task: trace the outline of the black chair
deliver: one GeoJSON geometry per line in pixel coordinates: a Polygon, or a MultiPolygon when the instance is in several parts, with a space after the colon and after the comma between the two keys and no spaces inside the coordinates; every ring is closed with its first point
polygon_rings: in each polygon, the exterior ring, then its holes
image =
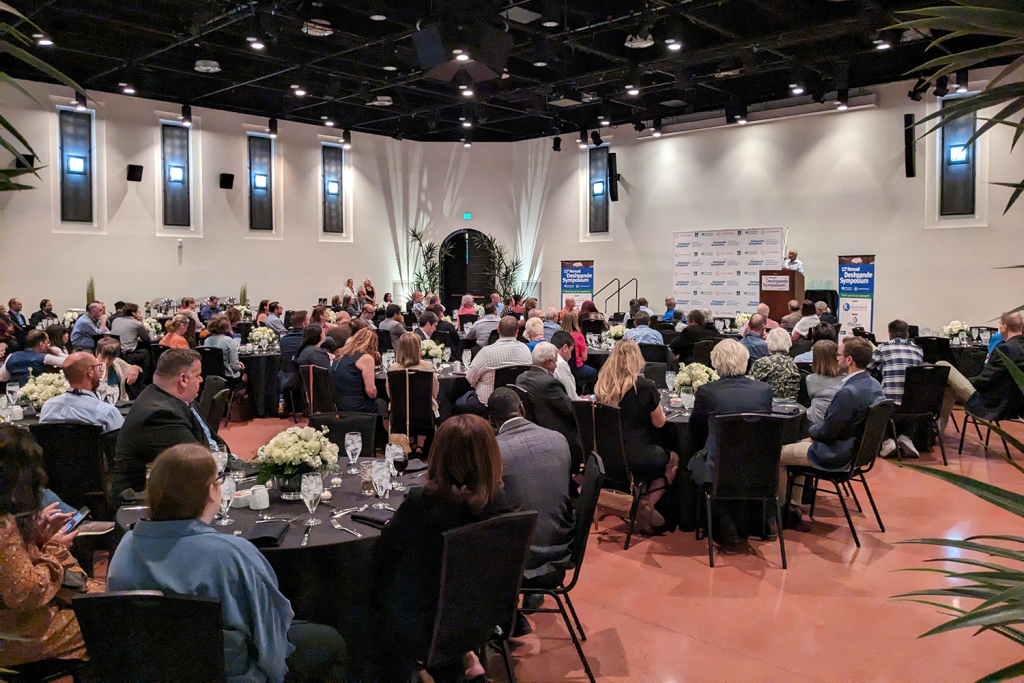
{"type": "Polygon", "coordinates": [[[211,415],[214,414],[213,405],[215,399],[219,393],[227,389],[227,381],[223,376],[212,375],[204,379],[196,408],[200,416],[207,422],[207,426],[213,428],[210,423],[211,415]]]}
{"type": "Polygon", "coordinates": [[[434,373],[427,371],[405,370],[388,371],[388,386],[390,394],[390,428],[392,433],[402,433],[408,435],[414,452],[418,453],[421,459],[425,460],[424,455],[429,453],[435,431],[435,424],[432,397],[434,373]],[[418,436],[425,436],[423,448],[416,446],[418,436]]]}
{"type": "Polygon", "coordinates": [[[333,412],[337,410],[331,394],[329,370],[320,366],[308,365],[301,365],[299,369],[299,378],[310,415],[322,412],[333,412]]]}
{"type": "Polygon", "coordinates": [[[507,637],[512,631],[516,615],[521,583],[537,519],[537,511],[504,514],[444,532],[440,593],[432,638],[424,666],[428,668],[462,657],[465,653],[485,646],[497,632],[499,636],[508,679],[514,682],[507,637]]]}
{"type": "Polygon", "coordinates": [[[220,600],[186,595],[164,595],[158,591],[127,591],[102,594],[83,594],[73,597],[72,604],[90,658],[88,669],[98,681],[106,683],[137,683],[141,681],[159,681],[163,683],[221,683],[225,681],[224,646],[220,600]]]}
{"type": "Polygon", "coordinates": [[[955,366],[955,361],[950,348],[950,340],[945,337],[918,337],[914,342],[922,349],[923,355],[923,359],[925,363],[933,364],[939,361],[945,361],[955,366]]]}
{"type": "Polygon", "coordinates": [[[956,365],[957,369],[967,378],[978,376],[983,371],[985,363],[988,357],[988,352],[986,348],[969,347],[962,349],[959,362],[956,365]]]}
{"type": "Polygon", "coordinates": [[[577,502],[573,539],[570,545],[570,558],[573,569],[573,575],[567,586],[564,579],[559,587],[551,589],[529,588],[522,588],[523,595],[538,594],[552,596],[559,608],[534,608],[521,610],[524,614],[541,613],[560,613],[576,648],[589,680],[593,683],[595,680],[587,659],[581,648],[580,641],[587,639],[571,601],[569,594],[578,581],[580,575],[590,530],[593,523],[601,489],[605,478],[604,466],[600,456],[593,452],[587,459],[584,471],[584,479],[577,502]],[[575,623],[575,630],[566,613],[565,605],[567,605],[575,623]],[[563,606],[561,597],[566,598],[563,606]],[[575,635],[578,629],[579,638],[575,635]]]}
{"type": "Polygon", "coordinates": [[[615,323],[620,323],[624,320],[625,314],[624,312],[617,312],[613,313],[609,319],[610,322],[615,323]]]}
{"type": "Polygon", "coordinates": [[[647,362],[645,365],[643,374],[647,378],[655,382],[659,388],[667,388],[666,375],[668,368],[667,363],[647,362]]]}
{"type": "Polygon", "coordinates": [[[711,368],[711,352],[722,339],[712,339],[710,340],[702,340],[695,343],[693,349],[692,362],[697,363],[701,363],[711,368]]]}
{"type": "Polygon", "coordinates": [[[817,492],[833,493],[818,486],[819,482],[823,480],[832,483],[838,496],[851,531],[855,544],[859,549],[860,543],[840,486],[844,485],[848,487],[859,510],[862,509],[852,486],[853,481],[859,481],[864,487],[881,531],[885,531],[883,524],[864,475],[872,469],[881,447],[893,409],[893,402],[885,399],[871,407],[864,422],[864,427],[858,447],[848,469],[835,472],[820,470],[810,466],[788,466],[787,503],[790,499],[795,477],[801,475],[805,477],[805,487],[809,481],[813,493],[809,516],[813,517],[817,492]]]}
{"type": "Polygon", "coordinates": [[[579,321],[581,331],[584,335],[591,334],[599,335],[605,331],[605,321],[598,319],[589,319],[585,320],[579,321]]]}
{"type": "Polygon", "coordinates": [[[453,356],[458,349],[459,340],[456,336],[453,340],[453,335],[447,332],[435,331],[433,335],[431,335],[431,341],[433,341],[437,344],[446,348],[451,349],[453,356]]]}
{"type": "Polygon", "coordinates": [[[645,361],[649,363],[668,363],[668,348],[661,344],[638,344],[642,355],[645,361]]]}
{"type": "Polygon", "coordinates": [[[71,677],[74,683],[80,683],[79,673],[87,663],[79,660],[48,659],[4,668],[13,673],[3,673],[3,680],[7,683],[47,683],[67,677],[71,677]]]}
{"type": "Polygon", "coordinates": [[[499,336],[497,329],[492,330],[487,339],[486,345],[493,345],[498,340],[499,336]]]}
{"type": "Polygon", "coordinates": [[[236,323],[232,331],[239,336],[241,343],[246,343],[255,324],[251,321],[241,321],[236,323]]]}
{"type": "Polygon", "coordinates": [[[467,323],[476,323],[479,317],[475,314],[463,314],[458,316],[459,324],[459,329],[465,332],[465,327],[467,323]]]}
{"type": "Polygon", "coordinates": [[[378,351],[382,353],[393,349],[390,331],[378,329],[377,331],[378,343],[378,351]]]}
{"type": "Polygon", "coordinates": [[[811,399],[807,387],[807,378],[809,373],[801,369],[799,372],[800,377],[798,395],[796,400],[798,404],[802,405],[805,407],[809,408],[811,404],[811,399]]]}
{"type": "Polygon", "coordinates": [[[513,384],[506,385],[517,393],[523,406],[525,418],[534,423],[535,417],[532,408],[531,400],[528,392],[525,388],[513,383],[513,384]]]}
{"type": "Polygon", "coordinates": [[[813,372],[813,368],[812,363],[799,362],[795,364],[800,371],[804,372],[809,374],[813,372]]]}
{"type": "MultiPolygon", "coordinates": [[[[204,383],[215,377],[224,379],[226,387],[229,391],[229,401],[227,417],[230,418],[230,408],[236,397],[236,392],[244,392],[245,385],[240,377],[234,378],[227,376],[223,350],[215,347],[198,347],[194,350],[200,353],[204,383]]],[[[207,424],[212,428],[213,424],[207,424]]]]}
{"type": "MultiPolygon", "coordinates": [[[[980,430],[980,424],[987,421],[982,420],[969,412],[965,406],[964,411],[964,419],[958,451],[958,454],[962,454],[968,423],[972,423],[975,427],[980,441],[982,438],[980,430]]],[[[999,415],[990,422],[995,424],[997,427],[1001,427],[1001,422],[1006,421],[1018,421],[1021,416],[1018,414],[1016,405],[1012,403],[1008,403],[1002,407],[999,415]]],[[[984,439],[985,448],[989,449],[989,443],[992,431],[991,426],[986,423],[987,430],[984,439]]],[[[1006,440],[1000,435],[1008,459],[1013,459],[1010,453],[1006,440]]]]}
{"type": "Polygon", "coordinates": [[[339,446],[340,451],[343,456],[345,452],[344,436],[349,432],[359,432],[362,439],[362,450],[360,456],[366,458],[374,457],[377,420],[378,416],[374,413],[341,412],[315,413],[309,417],[309,426],[318,429],[325,426],[329,429],[327,436],[328,440],[339,446]]]}
{"type": "Polygon", "coordinates": [[[948,465],[942,435],[939,430],[938,420],[948,379],[950,368],[945,366],[924,364],[905,368],[904,388],[902,403],[895,406],[891,419],[893,438],[897,437],[897,426],[908,424],[916,426],[922,424],[927,425],[929,430],[938,440],[944,465],[948,465]]]}
{"type": "Polygon", "coordinates": [[[533,366],[523,365],[518,365],[499,368],[494,371],[494,389],[500,388],[515,384],[519,376],[530,369],[533,366]]]}
{"type": "Polygon", "coordinates": [[[220,424],[223,419],[226,425],[229,415],[229,410],[232,392],[228,389],[223,389],[214,396],[210,411],[204,418],[212,434],[217,435],[219,431],[220,424]]]}
{"type": "Polygon", "coordinates": [[[113,520],[117,507],[111,495],[108,466],[113,462],[119,430],[103,434],[102,427],[97,425],[69,423],[31,424],[29,429],[42,449],[49,488],[68,504],[76,508],[88,505],[94,519],[108,521],[113,520]]]}
{"type": "Polygon", "coordinates": [[[297,353],[293,350],[281,352],[281,369],[279,374],[281,382],[281,389],[285,396],[285,405],[290,411],[293,421],[297,425],[297,415],[304,413],[304,399],[298,374],[298,367],[295,360],[297,353]],[[291,375],[295,379],[285,380],[286,375],[291,375]]]}
{"type": "MultiPolygon", "coordinates": [[[[742,413],[712,416],[709,428],[714,431],[717,445],[717,465],[712,483],[704,485],[702,499],[706,507],[709,566],[714,567],[712,517],[713,503],[717,500],[761,500],[763,517],[769,504],[778,530],[783,569],[787,568],[783,534],[783,521],[778,493],[778,472],[786,418],[763,414],[742,413]]],[[[697,528],[697,539],[701,539],[701,531],[697,528]]]]}

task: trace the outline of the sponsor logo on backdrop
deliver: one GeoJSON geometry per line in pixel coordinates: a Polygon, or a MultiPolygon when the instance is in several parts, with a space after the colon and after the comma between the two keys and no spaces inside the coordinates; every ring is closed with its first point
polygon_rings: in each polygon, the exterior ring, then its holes
{"type": "Polygon", "coordinates": [[[713,296],[715,293],[709,290],[707,291],[702,290],[701,289],[700,294],[704,296],[713,296]]]}
{"type": "Polygon", "coordinates": [[[727,260],[724,259],[720,260],[712,260],[710,264],[713,267],[722,267],[726,266],[726,261],[727,260]]]}
{"type": "Polygon", "coordinates": [[[711,244],[712,247],[724,247],[726,244],[726,240],[713,240],[711,244]]]}
{"type": "Polygon", "coordinates": [[[712,280],[710,284],[711,284],[712,287],[716,287],[725,286],[725,280],[712,280]]]}
{"type": "Polygon", "coordinates": [[[703,276],[711,276],[713,272],[709,271],[700,271],[700,275],[703,276]]]}
{"type": "Polygon", "coordinates": [[[722,299],[721,300],[717,300],[713,299],[710,303],[711,307],[718,306],[725,306],[726,304],[726,300],[722,299]]]}
{"type": "Polygon", "coordinates": [[[748,266],[753,266],[758,265],[756,266],[764,265],[764,260],[760,259],[752,259],[748,261],[748,266]]]}
{"type": "Polygon", "coordinates": [[[761,239],[753,239],[748,242],[748,246],[752,247],[757,246],[763,246],[765,242],[765,240],[761,239]]]}

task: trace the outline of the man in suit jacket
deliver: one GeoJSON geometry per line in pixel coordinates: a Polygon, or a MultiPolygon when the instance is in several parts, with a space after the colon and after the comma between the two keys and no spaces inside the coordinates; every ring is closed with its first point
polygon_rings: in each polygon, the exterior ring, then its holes
{"type": "Polygon", "coordinates": [[[1024,369],[1024,322],[1020,312],[1003,314],[1000,319],[999,330],[1003,340],[996,345],[981,373],[969,381],[975,392],[967,399],[965,409],[973,415],[988,420],[1002,419],[1021,416],[1024,412],[1024,394],[1018,386],[1004,360],[996,351],[1001,351],[1019,368],[1024,369]]]}
{"type": "Polygon", "coordinates": [[[280,337],[279,344],[282,356],[282,364],[279,373],[280,386],[283,390],[299,387],[298,367],[295,361],[295,357],[301,345],[307,323],[308,312],[304,310],[297,310],[292,312],[289,322],[291,326],[285,334],[280,337]]]}
{"type": "Polygon", "coordinates": [[[836,393],[821,422],[810,427],[811,439],[784,446],[780,462],[780,477],[779,481],[780,501],[784,499],[786,483],[785,466],[790,465],[812,466],[827,471],[841,471],[849,466],[863,433],[864,425],[870,407],[885,399],[881,384],[864,370],[872,359],[872,347],[867,340],[857,337],[847,337],[838,349],[839,367],[847,373],[842,386],[836,393]]]}
{"type": "Polygon", "coordinates": [[[421,314],[418,319],[418,327],[414,332],[423,340],[429,340],[437,328],[438,320],[436,314],[428,311],[421,314]]]}
{"type": "Polygon", "coordinates": [[[198,395],[202,381],[200,355],[191,349],[169,349],[160,356],[152,383],[138,396],[125,420],[119,436],[111,474],[113,495],[119,496],[128,488],[140,493],[146,486],[146,468],[163,451],[177,444],[197,443],[208,448],[220,447],[227,451],[225,443],[211,432],[192,404],[198,395]]]}
{"type": "Polygon", "coordinates": [[[694,309],[688,316],[688,324],[677,337],[670,342],[670,349],[678,358],[681,363],[692,363],[693,350],[696,342],[711,339],[720,339],[722,336],[712,322],[705,319],[705,315],[699,310],[694,309]]]}
{"type": "Polygon", "coordinates": [[[563,383],[554,375],[558,359],[558,352],[555,346],[547,342],[539,342],[532,352],[533,367],[518,377],[516,382],[517,386],[525,390],[529,396],[534,420],[541,427],[555,431],[565,437],[571,453],[571,473],[578,473],[584,460],[581,439],[577,426],[570,398],[563,383]]]}

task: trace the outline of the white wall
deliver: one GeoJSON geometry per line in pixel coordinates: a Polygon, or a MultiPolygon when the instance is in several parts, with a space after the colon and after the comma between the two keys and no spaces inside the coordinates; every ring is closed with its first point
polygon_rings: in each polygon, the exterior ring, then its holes
{"type": "MultiPolygon", "coordinates": [[[[809,280],[836,280],[838,254],[877,254],[876,328],[896,316],[934,328],[956,317],[976,325],[1021,302],[1020,271],[995,268],[1024,262],[1019,232],[1023,206],[1001,215],[1009,190],[994,188],[988,201],[988,227],[926,230],[926,142],[919,145],[917,179],[906,179],[903,172],[903,113],[925,114],[925,104],[906,99],[906,83],[880,88],[877,108],[791,119],[640,140],[630,125],[609,130],[622,178],[620,201],[611,206],[611,240],[591,241],[581,234],[581,174],[585,157],[567,134],[561,154],[552,153],[549,139],[506,144],[419,143],[355,134],[352,155],[352,242],[326,241],[320,238],[319,136],[331,130],[282,121],[278,138],[279,226],[272,238],[250,235],[247,225],[245,126],[266,126],[265,120],[195,107],[202,237],[186,238],[179,258],[176,237],[160,236],[157,174],[159,111],[178,111],[176,105],[96,92],[99,194],[106,216],[94,234],[60,233],[53,202],[57,146],[53,95],[68,96],[67,89],[29,83],[46,108],[4,87],[0,112],[24,132],[48,165],[34,191],[0,194],[0,299],[19,296],[31,311],[41,297],[53,298],[57,310],[83,306],[86,277],[94,276],[99,299],[143,302],[165,296],[233,295],[247,281],[250,299],[275,298],[292,307],[309,306],[316,298],[340,292],[347,277],[370,277],[380,293],[409,278],[415,256],[404,235],[409,227],[421,227],[438,243],[454,230],[470,227],[495,235],[523,255],[529,267],[523,278],[542,280],[544,304],[557,304],[560,259],[595,259],[598,287],[614,277],[640,279],[640,293],[657,303],[671,288],[671,233],[676,230],[787,226],[790,245],[799,249],[809,280]],[[145,165],[143,183],[126,183],[124,170],[129,163],[145,165]],[[234,190],[218,189],[218,173],[235,173],[234,190]]],[[[1009,155],[1009,129],[991,134],[988,165],[990,180],[1018,181],[1024,173],[1022,154],[1009,155]]]]}

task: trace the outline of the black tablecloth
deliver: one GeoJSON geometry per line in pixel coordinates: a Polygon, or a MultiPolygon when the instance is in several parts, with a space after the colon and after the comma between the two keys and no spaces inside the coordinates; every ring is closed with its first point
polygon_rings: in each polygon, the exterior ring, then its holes
{"type": "MultiPolygon", "coordinates": [[[[472,388],[467,379],[465,374],[456,375],[452,370],[451,365],[443,364],[438,373],[439,390],[438,395],[438,411],[442,421],[451,416],[454,403],[463,395],[469,392],[472,388]]],[[[388,402],[389,400],[386,389],[386,372],[376,372],[375,381],[378,397],[388,402]]]]}
{"type": "MultiPolygon", "coordinates": [[[[39,423],[39,414],[32,408],[24,407],[24,419],[12,422],[15,426],[27,427],[39,423]]],[[[132,401],[119,402],[116,406],[123,417],[127,417],[133,403],[132,401]]]]}
{"type": "MultiPolygon", "coordinates": [[[[693,453],[689,446],[689,425],[690,411],[670,407],[668,397],[663,393],[661,404],[668,418],[667,423],[661,430],[661,434],[665,441],[664,446],[674,446],[673,450],[680,456],[680,467],[684,469],[693,453]]],[[[809,436],[808,431],[810,424],[806,417],[806,408],[798,404],[773,402],[773,409],[776,415],[792,418],[786,422],[783,438],[783,444],[795,443],[809,436]],[[791,416],[788,411],[796,411],[791,416]]]]}
{"type": "Polygon", "coordinates": [[[247,377],[247,391],[253,416],[260,418],[278,416],[280,390],[279,381],[279,373],[281,366],[281,353],[252,353],[250,354],[240,354],[239,359],[244,364],[247,377]]]}
{"type": "Polygon", "coordinates": [[[988,348],[986,344],[974,344],[966,346],[951,346],[950,350],[954,359],[954,365],[965,377],[969,378],[977,376],[983,369],[988,352],[988,348]]]}
{"type": "Polygon", "coordinates": [[[592,367],[600,371],[604,364],[607,360],[611,352],[603,349],[588,348],[588,357],[584,364],[592,367]]]}

